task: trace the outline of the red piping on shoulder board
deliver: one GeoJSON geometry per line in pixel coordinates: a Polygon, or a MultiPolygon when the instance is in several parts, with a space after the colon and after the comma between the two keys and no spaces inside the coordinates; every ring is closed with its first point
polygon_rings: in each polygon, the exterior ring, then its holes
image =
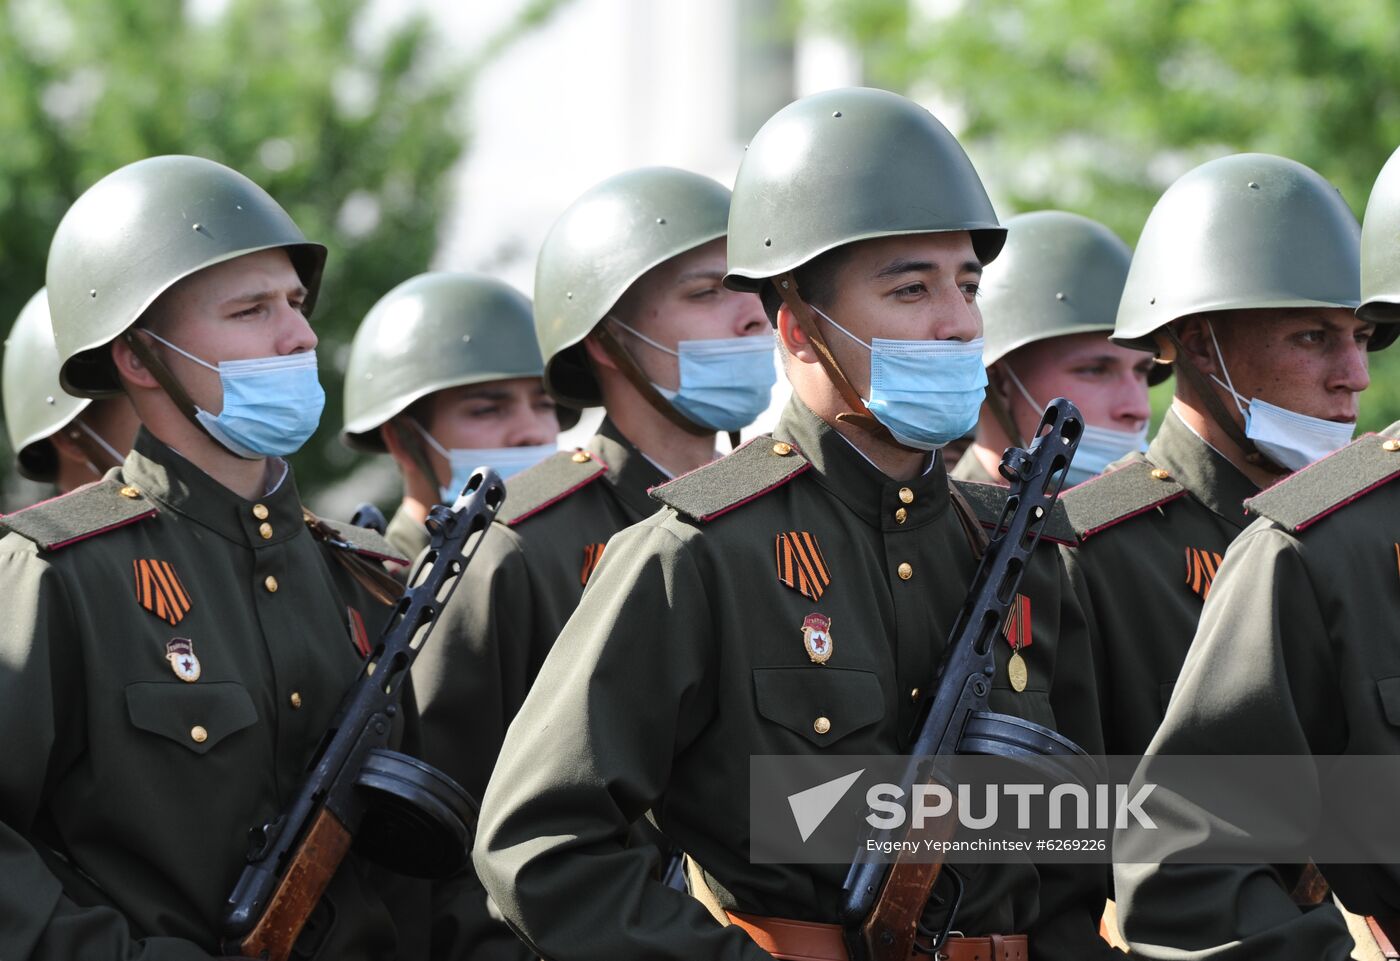
{"type": "Polygon", "coordinates": [[[528,511],[506,521],[507,526],[514,526],[556,504],[607,473],[609,467],[595,455],[590,458],[599,465],[598,470],[562,492],[528,511]]]}
{"type": "Polygon", "coordinates": [[[1394,480],[1400,471],[1396,471],[1382,479],[1334,505],[1326,510],[1294,527],[1294,532],[1301,532],[1341,508],[1357,500],[1374,490],[1394,480]]]}
{"type": "Polygon", "coordinates": [[[55,551],[80,542],[106,533],[111,531],[154,516],[159,512],[153,508],[145,512],[99,529],[87,532],[79,536],[47,546],[44,550],[55,551]]]}
{"type": "Polygon", "coordinates": [[[1120,516],[1106,523],[1082,532],[1078,537],[1083,541],[1103,531],[1118,525],[1132,518],[1140,515],[1185,496],[1189,492],[1183,489],[1167,497],[1163,498],[1134,511],[1120,516]]]}
{"type": "MultiPolygon", "coordinates": [[[[1057,538],[1047,533],[1042,533],[1039,540],[1069,547],[1077,547],[1079,542],[1057,538]]],[[[988,531],[992,531],[996,530],[998,525],[994,522],[989,523],[979,521],[982,527],[988,531]]]]}

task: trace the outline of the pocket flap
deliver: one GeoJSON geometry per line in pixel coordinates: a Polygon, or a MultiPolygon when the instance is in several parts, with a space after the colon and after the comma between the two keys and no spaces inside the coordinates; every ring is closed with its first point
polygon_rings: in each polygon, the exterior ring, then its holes
{"type": "Polygon", "coordinates": [[[802,736],[814,744],[826,746],[881,719],[885,713],[884,697],[878,678],[870,671],[812,666],[784,668],[757,668],[753,672],[757,705],[761,715],[802,736]]]}
{"type": "Polygon", "coordinates": [[[1381,678],[1376,682],[1384,714],[1387,720],[1391,725],[1400,726],[1400,677],[1381,678]]]}
{"type": "Polygon", "coordinates": [[[229,735],[252,725],[257,721],[256,709],[245,687],[235,682],[186,683],[182,682],[138,682],[127,685],[126,698],[130,721],[138,728],[167,738],[200,755],[205,754],[229,735]]]}

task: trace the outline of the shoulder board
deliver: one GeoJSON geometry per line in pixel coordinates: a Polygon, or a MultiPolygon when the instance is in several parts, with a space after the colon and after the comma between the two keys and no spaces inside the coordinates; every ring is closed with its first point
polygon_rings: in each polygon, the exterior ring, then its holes
{"type": "Polygon", "coordinates": [[[55,551],[84,540],[98,536],[156,515],[158,511],[154,503],[137,489],[114,478],[104,479],[4,516],[1,525],[33,542],[45,551],[55,551]]]}
{"type": "Polygon", "coordinates": [[[763,435],[754,438],[720,459],[656,487],[649,492],[653,499],[696,521],[708,522],[782,486],[812,466],[796,446],[763,435]]]}
{"type": "Polygon", "coordinates": [[[1139,515],[1185,495],[1187,490],[1167,472],[1138,457],[1123,466],[1077,485],[1064,493],[1060,499],[1076,534],[1081,541],[1139,515]]]}
{"type": "Polygon", "coordinates": [[[305,521],[315,534],[328,534],[320,539],[330,547],[355,553],[377,561],[386,561],[400,565],[408,564],[413,559],[403,556],[384,536],[373,530],[343,522],[321,518],[304,510],[305,521]],[[324,530],[318,531],[318,525],[324,530]]]}
{"type": "Polygon", "coordinates": [[[572,452],[563,451],[510,478],[506,486],[506,500],[498,513],[497,520],[508,525],[515,525],[563,500],[607,473],[608,466],[589,451],[577,450],[572,452]]]}
{"type": "MultiPolygon", "coordinates": [[[[955,479],[950,479],[972,508],[982,526],[990,530],[996,527],[1000,521],[1009,489],[1000,486],[955,479]]],[[[1077,546],[1077,538],[1062,503],[1057,500],[1043,529],[1041,539],[1069,546],[1077,546]]]]}
{"type": "Polygon", "coordinates": [[[1330,514],[1400,476],[1400,440],[1367,433],[1340,450],[1286,477],[1244,503],[1248,512],[1269,518],[1293,533],[1300,532],[1330,514]]]}

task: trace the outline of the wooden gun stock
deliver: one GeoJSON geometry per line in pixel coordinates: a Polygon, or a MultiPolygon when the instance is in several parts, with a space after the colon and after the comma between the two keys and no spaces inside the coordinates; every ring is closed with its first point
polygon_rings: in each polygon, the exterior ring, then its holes
{"type": "Polygon", "coordinates": [[[287,961],[297,938],[335,873],[349,852],[353,839],[350,833],[330,811],[322,808],[278,883],[266,911],[255,926],[238,944],[238,951],[243,956],[271,961],[287,961]]]}
{"type": "MultiPolygon", "coordinates": [[[[943,860],[927,860],[927,853],[921,856],[901,852],[891,866],[884,885],[869,915],[860,929],[866,956],[871,961],[905,961],[912,957],[921,919],[943,867],[943,860]]],[[[924,841],[941,842],[951,840],[956,831],[957,818],[955,813],[949,813],[934,820],[925,831],[910,830],[908,839],[923,845],[924,841]]]]}

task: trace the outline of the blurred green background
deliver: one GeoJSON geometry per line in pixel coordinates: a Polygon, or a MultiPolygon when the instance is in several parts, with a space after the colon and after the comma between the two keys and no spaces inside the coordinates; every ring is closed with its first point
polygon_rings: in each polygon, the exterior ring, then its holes
{"type": "MultiPolygon", "coordinates": [[[[303,494],[311,501],[350,471],[356,458],[336,440],[345,352],[354,329],[372,302],[401,280],[430,267],[451,195],[448,176],[472,144],[465,101],[481,68],[572,0],[528,0],[468,58],[453,51],[424,18],[397,17],[389,30],[366,30],[375,6],[368,0],[0,0],[0,330],[6,330],[27,298],[41,285],[49,237],[70,201],[95,180],[119,165],[156,153],[195,153],[245,171],[284,204],[306,233],[332,250],[316,318],[328,404],[322,431],[294,460],[303,494]]],[[[1133,244],[1153,201],[1173,179],[1204,160],[1242,150],[1277,152],[1311,165],[1337,184],[1359,217],[1376,173],[1400,140],[1400,59],[1393,50],[1400,18],[1393,0],[713,0],[733,17],[741,80],[785,59],[781,47],[813,32],[834,37],[855,54],[862,82],[908,93],[932,107],[959,135],[993,193],[1001,216],[1053,206],[1100,219],[1133,244]]],[[[1374,356],[1372,386],[1362,401],[1362,429],[1374,429],[1400,418],[1400,349],[1374,356]]],[[[0,510],[17,508],[10,453],[0,449],[0,510]]],[[[1153,396],[1159,414],[1169,397],[1170,383],[1153,396]]]]}

